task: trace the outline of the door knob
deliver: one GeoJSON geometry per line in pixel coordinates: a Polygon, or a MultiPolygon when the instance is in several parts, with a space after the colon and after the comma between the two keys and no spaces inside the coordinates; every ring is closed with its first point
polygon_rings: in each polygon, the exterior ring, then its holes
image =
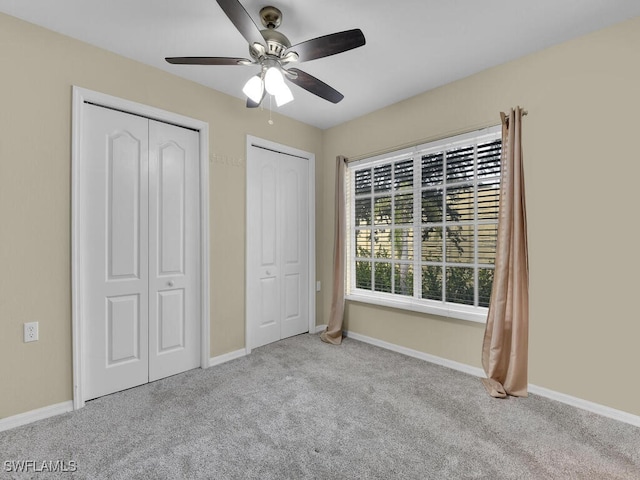
{"type": "Polygon", "coordinates": [[[167,284],[169,287],[173,287],[174,286],[174,282],[170,280],[170,281],[167,282],[167,284]]]}
{"type": "Polygon", "coordinates": [[[267,270],[266,273],[267,275],[271,275],[271,271],[269,270],[267,270]]]}

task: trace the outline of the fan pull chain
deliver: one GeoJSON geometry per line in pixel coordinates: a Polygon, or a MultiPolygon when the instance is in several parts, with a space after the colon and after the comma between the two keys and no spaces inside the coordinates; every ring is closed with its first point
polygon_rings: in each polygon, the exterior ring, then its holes
{"type": "Polygon", "coordinates": [[[269,118],[268,123],[269,125],[273,125],[272,114],[272,95],[269,95],[269,118]]]}

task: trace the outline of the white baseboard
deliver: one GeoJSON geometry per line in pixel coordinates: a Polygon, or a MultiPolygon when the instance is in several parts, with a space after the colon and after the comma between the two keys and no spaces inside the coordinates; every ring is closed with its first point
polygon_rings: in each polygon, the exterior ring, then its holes
{"type": "Polygon", "coordinates": [[[481,368],[475,367],[465,364],[422,352],[363,335],[353,332],[344,332],[347,337],[367,343],[415,358],[473,375],[479,377],[485,377],[484,372],[481,368]]]}
{"type": "Polygon", "coordinates": [[[604,416],[609,418],[640,427],[640,416],[635,415],[600,404],[572,396],[535,385],[529,384],[528,386],[529,392],[541,396],[563,403],[604,416]]]}
{"type": "Polygon", "coordinates": [[[315,326],[315,330],[309,333],[316,334],[321,333],[326,330],[327,326],[326,324],[324,325],[317,325],[315,326]]]}
{"type": "MultiPolygon", "coordinates": [[[[528,389],[530,393],[538,395],[610,418],[639,427],[640,427],[640,416],[609,407],[532,384],[528,384],[528,389]]],[[[466,373],[481,378],[486,377],[483,369],[432,355],[353,332],[345,331],[344,333],[347,337],[367,343],[399,353],[433,363],[466,373]]]]}
{"type": "Polygon", "coordinates": [[[73,401],[69,400],[64,402],[44,407],[8,417],[0,419],[0,431],[4,431],[40,420],[73,411],[73,401]]]}
{"type": "Polygon", "coordinates": [[[243,348],[244,349],[239,349],[235,351],[213,357],[210,358],[209,363],[209,367],[210,367],[222,364],[235,359],[243,357],[247,355],[247,351],[243,348]]]}

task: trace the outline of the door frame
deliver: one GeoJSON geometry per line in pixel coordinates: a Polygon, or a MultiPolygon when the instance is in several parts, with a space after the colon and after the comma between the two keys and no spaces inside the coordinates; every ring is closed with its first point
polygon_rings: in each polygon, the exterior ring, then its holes
{"type": "Polygon", "coordinates": [[[200,213],[199,217],[200,241],[200,338],[200,368],[208,368],[210,361],[210,245],[209,222],[209,126],[206,122],[80,87],[73,85],[72,96],[72,120],[71,233],[72,321],[73,381],[73,406],[75,410],[82,408],[85,404],[83,397],[84,375],[86,371],[84,367],[84,324],[82,299],[83,287],[80,280],[81,265],[80,252],[80,234],[82,226],[80,215],[80,189],[81,149],[83,134],[84,106],[88,103],[191,129],[199,132],[199,178],[200,196],[199,201],[200,213]]]}
{"type": "MultiPolygon", "coordinates": [[[[315,191],[315,154],[253,136],[247,134],[246,143],[246,201],[245,208],[248,209],[250,187],[248,183],[249,171],[252,166],[252,147],[264,148],[272,151],[305,159],[309,161],[308,189],[308,212],[309,226],[308,245],[309,279],[308,306],[309,332],[313,332],[315,328],[316,312],[316,260],[316,241],[315,234],[316,230],[315,215],[316,198],[315,191]]],[[[249,266],[247,260],[247,251],[248,243],[245,239],[245,349],[247,355],[251,353],[251,341],[252,334],[247,313],[249,300],[247,295],[249,283],[249,266]]],[[[248,211],[245,211],[245,235],[249,235],[248,211]]]]}

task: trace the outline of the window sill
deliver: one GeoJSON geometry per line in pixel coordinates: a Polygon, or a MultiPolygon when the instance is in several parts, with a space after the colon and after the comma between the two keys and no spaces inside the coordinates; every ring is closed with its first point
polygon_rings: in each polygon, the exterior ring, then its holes
{"type": "Polygon", "coordinates": [[[381,293],[371,294],[359,292],[345,295],[345,300],[376,305],[393,308],[428,314],[485,324],[487,319],[488,309],[483,307],[467,307],[463,305],[458,305],[434,304],[430,304],[408,297],[405,299],[400,299],[396,296],[386,295],[381,293]]]}

